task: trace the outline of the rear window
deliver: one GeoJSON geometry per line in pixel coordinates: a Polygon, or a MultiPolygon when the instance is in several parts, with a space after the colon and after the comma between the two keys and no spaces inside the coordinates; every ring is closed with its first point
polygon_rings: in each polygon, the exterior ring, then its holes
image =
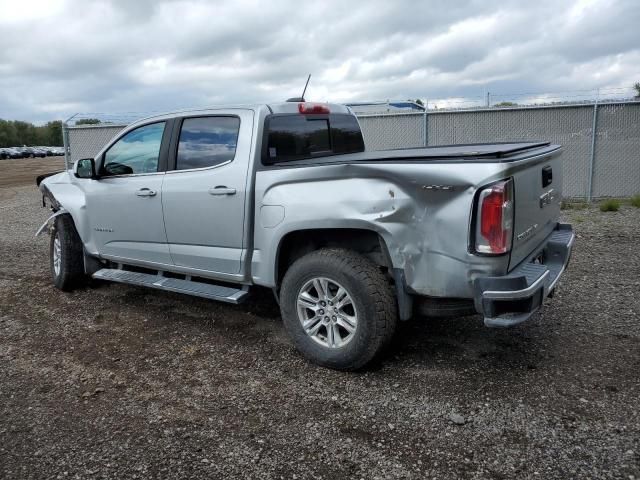
{"type": "Polygon", "coordinates": [[[269,116],[266,123],[266,146],[263,158],[263,164],[270,164],[348,153],[360,152],[364,151],[364,144],[359,126],[355,117],[351,115],[342,114],[326,115],[313,115],[287,114],[269,116]]]}

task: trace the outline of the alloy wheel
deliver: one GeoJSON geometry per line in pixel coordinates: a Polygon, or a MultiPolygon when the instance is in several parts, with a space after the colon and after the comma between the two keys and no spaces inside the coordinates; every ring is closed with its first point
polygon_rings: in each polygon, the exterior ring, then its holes
{"type": "Polygon", "coordinates": [[[305,283],[299,291],[297,299],[297,311],[299,320],[306,334],[319,344],[332,349],[343,347],[354,338],[358,323],[358,315],[356,307],[350,294],[344,287],[334,280],[324,277],[315,277],[305,283]]]}

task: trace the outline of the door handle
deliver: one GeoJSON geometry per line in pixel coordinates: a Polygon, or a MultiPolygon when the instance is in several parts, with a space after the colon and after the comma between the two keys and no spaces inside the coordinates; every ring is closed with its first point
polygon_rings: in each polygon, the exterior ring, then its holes
{"type": "Polygon", "coordinates": [[[209,194],[214,195],[232,195],[236,194],[236,189],[232,188],[229,188],[225,186],[217,186],[209,189],[209,194]]]}
{"type": "Polygon", "coordinates": [[[142,197],[151,197],[156,195],[156,192],[147,188],[142,188],[136,192],[136,195],[142,197]]]}

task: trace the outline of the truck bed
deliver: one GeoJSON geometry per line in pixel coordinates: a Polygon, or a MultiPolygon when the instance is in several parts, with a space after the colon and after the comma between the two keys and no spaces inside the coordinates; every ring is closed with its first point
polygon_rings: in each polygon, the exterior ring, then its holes
{"type": "MultiPolygon", "coordinates": [[[[335,200],[335,190],[331,190],[331,198],[343,208],[353,202],[367,214],[379,215],[385,208],[376,204],[384,200],[391,188],[396,195],[403,187],[405,193],[414,203],[422,205],[412,215],[403,217],[401,223],[408,225],[421,218],[421,227],[430,232],[438,230],[453,217],[464,218],[465,231],[448,235],[472,238],[474,217],[466,218],[473,206],[468,204],[476,201],[476,195],[480,187],[505,178],[513,179],[514,204],[513,225],[513,241],[510,253],[506,257],[509,270],[514,269],[532,253],[553,231],[559,219],[562,181],[561,146],[545,142],[507,142],[478,144],[441,146],[372,151],[324,156],[263,166],[264,170],[275,169],[279,170],[321,167],[322,173],[292,173],[293,181],[306,180],[310,176],[355,184],[368,180],[356,187],[346,185],[340,188],[357,190],[362,195],[355,199],[335,200]],[[464,206],[452,213],[438,214],[437,207],[454,201],[455,196],[464,198],[464,206]],[[427,186],[448,186],[446,192],[440,189],[437,197],[425,194],[427,186]],[[371,186],[378,177],[385,180],[385,188],[376,194],[371,186]],[[431,218],[436,223],[426,226],[425,218],[431,218]],[[364,201],[365,193],[372,195],[369,201],[364,201]],[[422,185],[422,190],[413,191],[415,185],[422,185]]],[[[427,248],[433,251],[448,251],[449,245],[436,243],[433,233],[425,233],[422,238],[430,239],[427,248]]],[[[305,181],[303,195],[313,197],[315,206],[319,199],[311,193],[309,182],[305,181]]],[[[394,204],[394,219],[399,219],[398,206],[394,204]]],[[[464,261],[469,261],[468,249],[465,243],[464,261]]],[[[443,272],[450,272],[452,266],[442,267],[443,272]]]]}
{"type": "Polygon", "coordinates": [[[508,142],[504,143],[491,143],[456,145],[396,149],[364,152],[329,156],[320,156],[316,158],[276,164],[278,166],[284,166],[314,164],[348,163],[355,162],[383,162],[387,161],[455,163],[460,162],[480,162],[503,163],[512,162],[551,152],[560,149],[560,145],[553,145],[548,142],[508,142]]]}
{"type": "Polygon", "coordinates": [[[354,154],[350,156],[375,157],[383,157],[390,160],[399,159],[416,158],[416,160],[432,160],[461,158],[466,161],[472,159],[509,162],[561,148],[548,142],[510,142],[508,143],[490,143],[440,146],[413,148],[397,149],[374,152],[365,152],[358,154],[354,154]]]}

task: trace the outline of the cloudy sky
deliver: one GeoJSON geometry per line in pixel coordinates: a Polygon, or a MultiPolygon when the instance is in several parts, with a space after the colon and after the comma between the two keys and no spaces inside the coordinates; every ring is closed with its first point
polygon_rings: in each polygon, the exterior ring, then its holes
{"type": "Polygon", "coordinates": [[[95,0],[0,0],[0,118],[40,121],[63,118],[77,112],[147,112],[216,104],[278,101],[300,94],[307,74],[313,74],[306,98],[323,101],[350,101],[417,98],[482,97],[487,92],[509,94],[620,88],[629,97],[629,87],[640,80],[640,0],[482,0],[472,1],[326,0],[310,2],[291,0],[249,1],[95,0]]]}

